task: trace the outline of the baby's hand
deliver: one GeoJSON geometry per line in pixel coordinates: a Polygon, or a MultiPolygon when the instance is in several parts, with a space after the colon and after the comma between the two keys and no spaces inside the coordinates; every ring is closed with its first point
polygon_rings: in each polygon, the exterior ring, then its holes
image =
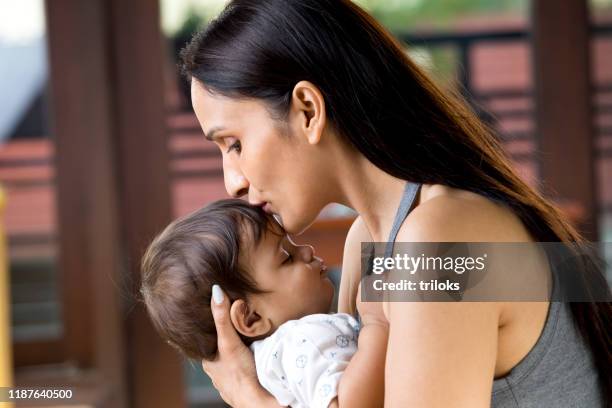
{"type": "Polygon", "coordinates": [[[388,328],[389,323],[387,318],[383,309],[383,302],[366,302],[362,301],[361,296],[361,282],[360,282],[357,293],[356,304],[357,309],[361,318],[363,326],[375,324],[388,328]]]}

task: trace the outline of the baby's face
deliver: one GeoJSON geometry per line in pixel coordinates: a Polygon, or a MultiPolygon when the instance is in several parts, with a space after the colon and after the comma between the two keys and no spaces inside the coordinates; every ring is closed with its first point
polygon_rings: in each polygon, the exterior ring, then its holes
{"type": "Polygon", "coordinates": [[[324,264],[322,259],[315,256],[313,248],[309,245],[297,245],[283,232],[274,232],[267,230],[258,246],[250,250],[248,254],[248,263],[252,278],[256,281],[258,288],[271,292],[253,296],[256,307],[272,321],[274,329],[286,321],[300,318],[306,315],[318,313],[329,313],[334,293],[334,287],[327,274],[327,268],[324,264]]]}

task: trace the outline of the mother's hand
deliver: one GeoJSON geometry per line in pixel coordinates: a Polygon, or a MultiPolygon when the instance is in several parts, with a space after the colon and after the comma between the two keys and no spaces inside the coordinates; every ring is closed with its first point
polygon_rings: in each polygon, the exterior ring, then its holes
{"type": "Polygon", "coordinates": [[[211,301],[211,307],[217,331],[218,343],[218,352],[215,360],[203,360],[202,364],[205,372],[212,380],[214,386],[219,392],[224,401],[234,407],[249,406],[278,406],[274,398],[262,388],[258,381],[256,371],[254,358],[252,352],[247,348],[239,337],[230,320],[230,303],[218,285],[213,286],[213,297],[211,301]]]}

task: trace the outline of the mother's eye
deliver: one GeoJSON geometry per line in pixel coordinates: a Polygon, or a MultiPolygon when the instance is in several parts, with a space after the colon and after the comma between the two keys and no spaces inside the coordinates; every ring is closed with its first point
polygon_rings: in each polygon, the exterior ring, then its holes
{"type": "Polygon", "coordinates": [[[241,151],[241,144],[239,140],[235,142],[228,148],[227,154],[228,152],[229,154],[232,150],[236,150],[237,153],[240,153],[241,151]]]}

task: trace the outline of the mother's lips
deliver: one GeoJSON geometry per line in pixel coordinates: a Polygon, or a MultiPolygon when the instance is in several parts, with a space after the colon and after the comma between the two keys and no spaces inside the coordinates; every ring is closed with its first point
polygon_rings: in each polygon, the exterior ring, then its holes
{"type": "Polygon", "coordinates": [[[279,214],[275,212],[270,203],[266,202],[261,206],[261,207],[264,212],[268,214],[273,216],[273,217],[279,225],[283,226],[283,223],[281,218],[279,214]]]}

